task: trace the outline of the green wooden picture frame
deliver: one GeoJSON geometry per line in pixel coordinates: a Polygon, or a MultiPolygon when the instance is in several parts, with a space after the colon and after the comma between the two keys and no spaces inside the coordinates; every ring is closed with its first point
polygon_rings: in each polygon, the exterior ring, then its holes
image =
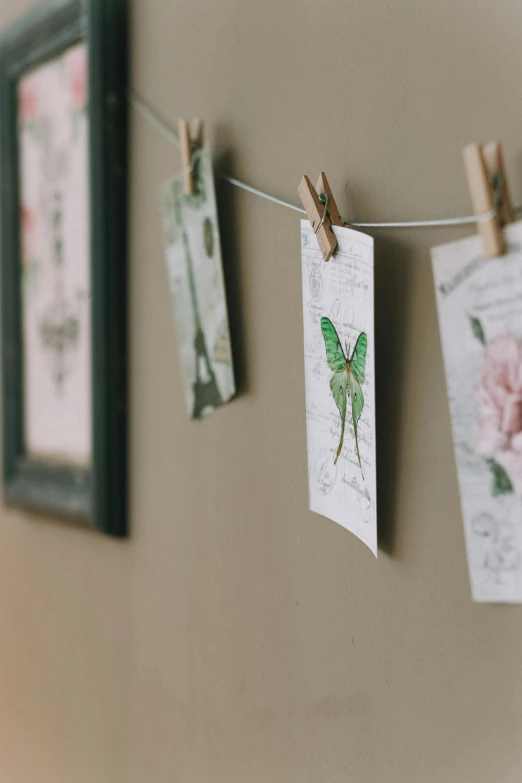
{"type": "Polygon", "coordinates": [[[0,35],[0,194],[3,411],[3,479],[5,503],[50,515],[69,518],[119,537],[127,533],[127,426],[126,234],[127,166],[127,6],[125,0],[48,0],[0,35]],[[85,42],[87,49],[89,99],[87,103],[90,248],[90,272],[91,460],[86,468],[28,456],[24,432],[24,343],[22,317],[21,226],[17,84],[23,75],[80,42],[85,42]]]}

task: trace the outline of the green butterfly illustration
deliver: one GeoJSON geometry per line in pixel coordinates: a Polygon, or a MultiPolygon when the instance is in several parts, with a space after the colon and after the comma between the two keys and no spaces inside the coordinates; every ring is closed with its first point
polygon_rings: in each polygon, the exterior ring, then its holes
{"type": "MultiPolygon", "coordinates": [[[[343,444],[346,417],[347,393],[350,396],[357,458],[362,472],[362,467],[358,444],[357,424],[361,416],[364,404],[364,399],[361,387],[365,380],[365,365],[367,349],[367,337],[365,333],[361,332],[355,344],[351,359],[347,359],[342,347],[337,331],[328,317],[322,317],[321,322],[321,328],[325,342],[327,362],[334,374],[330,380],[331,391],[341,416],[342,426],[340,440],[334,463],[335,464],[340,456],[343,444]]],[[[349,354],[348,347],[345,353],[349,354]]]]}

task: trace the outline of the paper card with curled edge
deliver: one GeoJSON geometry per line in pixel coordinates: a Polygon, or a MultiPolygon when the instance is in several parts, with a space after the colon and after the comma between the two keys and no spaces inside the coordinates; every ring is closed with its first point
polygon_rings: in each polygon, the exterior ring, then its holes
{"type": "Polygon", "coordinates": [[[329,518],[352,532],[377,556],[376,474],[374,359],[375,354],[374,323],[373,238],[348,228],[333,227],[338,243],[334,256],[325,264],[310,222],[302,220],[301,229],[304,340],[309,496],[310,509],[329,518]]]}
{"type": "Polygon", "coordinates": [[[201,418],[230,400],[236,394],[220,242],[220,238],[211,153],[205,148],[195,158],[196,193],[190,196],[184,192],[182,175],[176,176],[164,184],[161,190],[161,199],[165,244],[166,262],[172,298],[187,410],[190,418],[201,418]]]}
{"type": "Polygon", "coordinates": [[[497,258],[487,260],[483,255],[481,238],[476,236],[433,248],[431,252],[455,457],[472,595],[476,602],[522,602],[522,221],[506,226],[507,253],[497,258]]]}

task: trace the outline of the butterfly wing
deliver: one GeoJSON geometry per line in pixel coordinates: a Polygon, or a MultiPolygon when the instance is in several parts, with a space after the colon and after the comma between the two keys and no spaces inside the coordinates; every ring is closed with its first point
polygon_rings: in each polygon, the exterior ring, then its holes
{"type": "Polygon", "coordinates": [[[357,425],[363,410],[364,404],[364,399],[360,383],[354,375],[352,365],[352,371],[350,374],[350,396],[352,412],[352,418],[354,430],[356,450],[359,464],[362,472],[362,467],[358,443],[358,438],[357,425]]]}
{"type": "Polygon", "coordinates": [[[336,373],[346,369],[346,359],[336,330],[329,318],[321,317],[321,328],[325,343],[327,360],[330,370],[336,373]]]}
{"type": "Polygon", "coordinates": [[[335,401],[339,410],[339,413],[343,419],[346,414],[347,392],[346,385],[348,378],[345,370],[334,373],[330,380],[330,387],[335,401]]]}
{"type": "Polygon", "coordinates": [[[365,380],[365,365],[367,349],[367,338],[366,333],[362,332],[358,338],[353,351],[351,361],[351,373],[361,386],[365,380]]]}
{"type": "Polygon", "coordinates": [[[334,373],[330,381],[330,385],[331,391],[340,413],[342,425],[340,439],[334,464],[337,462],[343,446],[347,403],[347,386],[348,379],[346,371],[343,367],[341,371],[334,373]]]}
{"type": "Polygon", "coordinates": [[[352,372],[350,375],[350,393],[352,412],[353,423],[356,425],[362,413],[364,405],[364,399],[361,387],[359,383],[352,372]]]}
{"type": "Polygon", "coordinates": [[[346,370],[347,362],[338,334],[330,319],[324,316],[321,320],[321,328],[325,343],[327,360],[329,367],[334,373],[330,381],[330,387],[341,417],[341,432],[340,439],[334,464],[337,462],[343,446],[346,415],[347,397],[347,383],[348,379],[346,370]]]}

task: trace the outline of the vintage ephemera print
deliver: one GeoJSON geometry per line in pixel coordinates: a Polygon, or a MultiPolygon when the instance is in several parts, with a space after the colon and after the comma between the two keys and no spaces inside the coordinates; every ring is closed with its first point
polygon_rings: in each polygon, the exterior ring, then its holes
{"type": "Polygon", "coordinates": [[[333,227],[339,246],[329,262],[324,262],[310,223],[303,219],[301,226],[304,340],[309,490],[310,509],[331,519],[352,532],[377,555],[374,357],[373,238],[347,228],[333,227]]]}
{"type": "Polygon", "coordinates": [[[482,240],[477,236],[432,249],[433,268],[457,470],[473,600],[492,602],[522,602],[522,221],[505,228],[508,247],[506,255],[490,260],[482,255],[482,240]]]}
{"type": "Polygon", "coordinates": [[[200,418],[230,400],[235,395],[235,386],[221,252],[211,153],[204,149],[195,158],[196,195],[189,195],[184,192],[182,175],[175,177],[163,186],[161,195],[166,252],[166,259],[174,310],[188,416],[192,418],[200,418]]]}

